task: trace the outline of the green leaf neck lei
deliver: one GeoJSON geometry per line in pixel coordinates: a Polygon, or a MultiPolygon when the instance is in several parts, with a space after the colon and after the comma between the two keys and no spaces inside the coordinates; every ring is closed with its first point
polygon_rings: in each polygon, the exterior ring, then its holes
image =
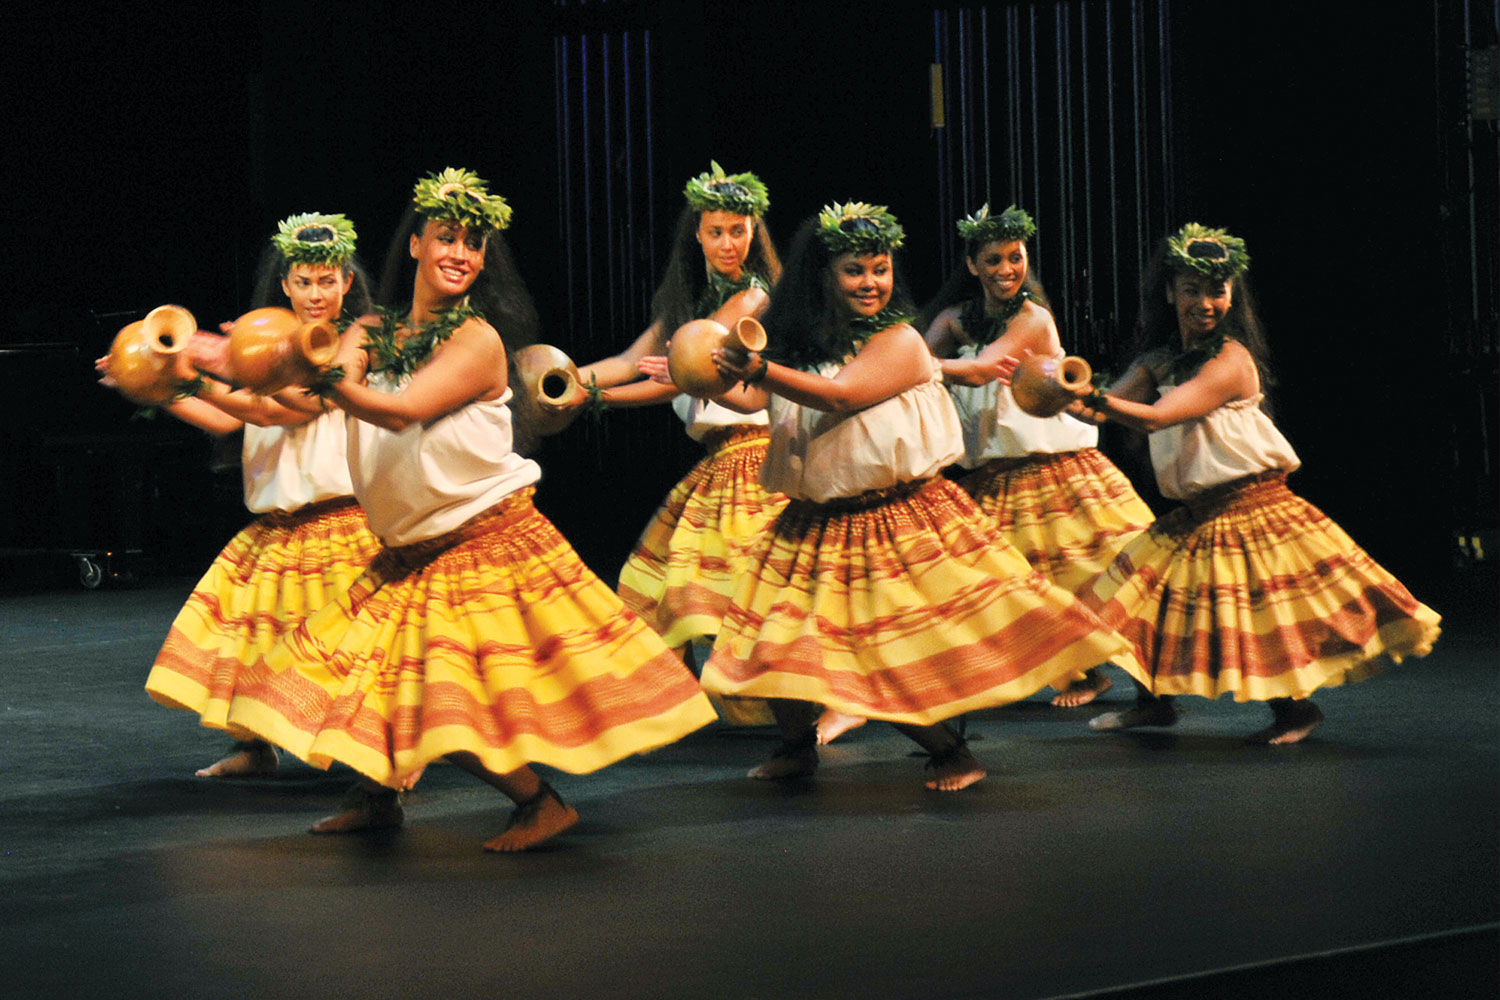
{"type": "Polygon", "coordinates": [[[693,318],[700,319],[709,317],[735,295],[750,288],[759,288],[769,291],[769,286],[763,277],[746,269],[738,280],[728,279],[716,271],[711,271],[708,277],[708,284],[698,298],[693,310],[693,318]]]}
{"type": "Polygon", "coordinates": [[[1204,341],[1172,357],[1168,369],[1174,382],[1180,384],[1192,375],[1205,364],[1220,354],[1228,338],[1224,333],[1215,333],[1204,341]]]}
{"type": "Polygon", "coordinates": [[[914,319],[913,315],[893,306],[888,305],[872,316],[856,316],[829,335],[826,344],[826,348],[821,357],[811,359],[808,366],[812,371],[828,363],[844,364],[848,358],[858,352],[873,335],[898,324],[910,323],[914,319]]]}
{"type": "Polygon", "coordinates": [[[469,319],[481,314],[468,305],[460,305],[437,314],[428,322],[412,328],[404,339],[398,340],[397,333],[404,325],[410,310],[376,307],[382,321],[379,329],[366,331],[365,349],[371,354],[370,373],[387,372],[397,379],[404,378],[419,368],[429,359],[436,347],[450,337],[457,328],[469,319]]]}
{"type": "Polygon", "coordinates": [[[992,343],[1004,334],[1010,322],[1030,299],[1029,291],[1022,289],[1009,299],[1002,300],[999,311],[992,313],[986,312],[985,299],[981,297],[967,300],[960,313],[959,320],[965,335],[975,344],[981,347],[992,343]]]}

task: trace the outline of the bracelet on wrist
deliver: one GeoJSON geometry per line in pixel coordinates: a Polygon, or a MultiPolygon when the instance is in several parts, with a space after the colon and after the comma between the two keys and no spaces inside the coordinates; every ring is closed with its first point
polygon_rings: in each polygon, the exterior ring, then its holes
{"type": "Polygon", "coordinates": [[[743,384],[747,387],[758,384],[765,379],[769,371],[770,362],[762,356],[760,359],[761,364],[759,370],[747,376],[743,384]]]}

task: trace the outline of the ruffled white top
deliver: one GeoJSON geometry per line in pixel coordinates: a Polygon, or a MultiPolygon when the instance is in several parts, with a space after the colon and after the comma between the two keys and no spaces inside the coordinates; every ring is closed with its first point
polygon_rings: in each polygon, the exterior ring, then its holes
{"type": "MultiPolygon", "coordinates": [[[[512,417],[507,403],[513,394],[509,389],[497,400],[472,402],[427,423],[413,423],[397,433],[356,419],[349,419],[348,456],[354,491],[376,535],[387,545],[411,544],[449,532],[517,490],[538,482],[541,474],[538,464],[513,452],[512,417]]],[[[368,385],[385,392],[399,392],[406,380],[397,381],[387,373],[371,374],[368,385]]]]}
{"type": "Polygon", "coordinates": [[[345,415],[342,410],[331,410],[302,425],[287,427],[263,427],[247,424],[244,428],[241,464],[244,500],[249,510],[258,514],[274,511],[293,511],[312,503],[351,495],[353,490],[346,458],[346,438],[345,415]]]}
{"type": "MultiPolygon", "coordinates": [[[[1278,469],[1291,473],[1302,464],[1292,447],[1259,406],[1264,394],[1258,393],[1251,398],[1229,402],[1202,417],[1153,432],[1147,440],[1160,491],[1168,498],[1185,500],[1205,490],[1243,477],[1278,469]]],[[[1173,386],[1165,384],[1159,388],[1163,394],[1173,386]]]]}
{"type": "MultiPolygon", "coordinates": [[[[933,476],[963,455],[963,439],[956,411],[942,382],[938,362],[933,358],[929,379],[873,406],[850,413],[822,412],[772,395],[769,411],[771,440],[760,477],[766,489],[813,502],[826,502],[933,476]]],[[[834,376],[843,366],[832,362],[818,369],[823,376],[834,376]]]]}
{"type": "Polygon", "coordinates": [[[684,393],[674,398],[672,404],[674,411],[683,422],[689,438],[701,442],[708,433],[726,427],[747,425],[764,426],[769,422],[765,410],[749,414],[736,411],[709,400],[695,398],[684,393]]]}
{"type": "MultiPolygon", "coordinates": [[[[965,453],[959,464],[970,469],[978,468],[993,459],[1022,457],[1032,454],[1055,454],[1098,446],[1098,428],[1061,413],[1049,418],[1036,417],[1023,411],[1015,402],[1010,387],[994,381],[978,387],[950,384],[948,390],[953,399],[962,427],[965,453]]],[[[972,344],[962,346],[957,353],[960,358],[974,358],[981,348],[972,344]]],[[[1060,360],[1064,355],[1060,351],[1056,356],[1060,360]]]]}

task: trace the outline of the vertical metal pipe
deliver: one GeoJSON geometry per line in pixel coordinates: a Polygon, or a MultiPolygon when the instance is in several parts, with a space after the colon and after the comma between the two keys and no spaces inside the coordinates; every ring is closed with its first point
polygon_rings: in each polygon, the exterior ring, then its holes
{"type": "Polygon", "coordinates": [[[1019,83],[1020,58],[1019,51],[1019,10],[1012,7],[1006,10],[1007,36],[1006,42],[1007,54],[1007,151],[1009,166],[1009,177],[1008,198],[1018,201],[1021,197],[1023,178],[1019,139],[1020,132],[1019,113],[1020,104],[1019,83]]]}
{"type": "Polygon", "coordinates": [[[1117,166],[1116,97],[1118,90],[1115,84],[1115,54],[1114,7],[1112,0],[1107,0],[1104,7],[1106,67],[1105,96],[1107,112],[1107,129],[1110,241],[1110,257],[1108,269],[1111,275],[1112,303],[1112,317],[1123,329],[1123,319],[1121,311],[1118,200],[1117,166]]]}
{"type": "Polygon", "coordinates": [[[646,215],[648,230],[649,275],[660,273],[656,264],[656,217],[654,155],[654,125],[652,113],[653,103],[651,61],[651,32],[647,28],[643,33],[643,66],[645,81],[645,134],[647,193],[648,210],[646,215]]]}
{"type": "MultiPolygon", "coordinates": [[[[1091,107],[1089,91],[1089,78],[1090,58],[1088,20],[1090,8],[1081,5],[1079,10],[1080,77],[1082,152],[1081,156],[1084,212],[1084,236],[1083,267],[1087,282],[1087,296],[1083,316],[1085,323],[1097,324],[1096,291],[1095,275],[1099,273],[1094,250],[1094,218],[1095,210],[1092,191],[1093,164],[1091,138],[1091,107]]],[[[1098,344],[1091,341],[1087,347],[1092,352],[1097,351],[1098,344]]],[[[1075,336],[1075,350],[1081,349],[1080,338],[1075,336]]]]}
{"type": "Polygon", "coordinates": [[[1029,11],[1030,97],[1030,103],[1032,108],[1030,141],[1028,145],[1032,154],[1032,180],[1033,188],[1032,205],[1041,206],[1040,136],[1041,137],[1038,94],[1037,41],[1038,32],[1036,7],[1032,6],[1029,11]]]}
{"type": "Polygon", "coordinates": [[[615,214],[615,197],[613,103],[614,76],[611,70],[611,39],[607,32],[600,36],[602,92],[602,139],[603,157],[601,181],[604,192],[606,227],[606,236],[603,243],[606,295],[608,314],[606,327],[612,339],[620,328],[618,312],[617,277],[618,262],[614,242],[617,226],[615,214]]]}
{"type": "MultiPolygon", "coordinates": [[[[580,113],[582,120],[582,198],[583,236],[581,252],[586,263],[594,245],[592,225],[592,137],[590,133],[590,109],[589,38],[585,35],[579,38],[580,60],[580,113]]],[[[593,268],[584,264],[586,302],[585,321],[591,334],[598,329],[594,306],[595,301],[593,268]]]]}
{"type": "Polygon", "coordinates": [[[1071,249],[1071,236],[1074,214],[1071,195],[1070,130],[1070,65],[1068,57],[1068,9],[1066,3],[1058,3],[1054,8],[1054,44],[1056,95],[1057,158],[1057,206],[1061,210],[1042,221],[1054,230],[1061,224],[1061,231],[1053,244],[1058,248],[1059,267],[1058,271],[1066,299],[1065,322],[1068,327],[1075,325],[1068,321],[1074,310],[1075,279],[1071,249]]]}
{"type": "Polygon", "coordinates": [[[567,310],[567,321],[570,332],[576,330],[576,319],[574,259],[575,250],[572,235],[571,150],[568,103],[570,98],[569,45],[565,35],[555,39],[555,70],[557,81],[556,109],[557,127],[559,232],[564,252],[565,299],[567,310]]]}
{"type": "Polygon", "coordinates": [[[1163,207],[1162,230],[1167,231],[1177,214],[1172,164],[1171,121],[1171,100],[1172,86],[1171,63],[1171,48],[1168,27],[1168,8],[1171,0],[1159,0],[1157,15],[1157,28],[1160,74],[1158,90],[1160,97],[1160,130],[1163,207]]]}
{"type": "Polygon", "coordinates": [[[626,325],[641,325],[630,322],[638,318],[638,271],[633,238],[635,216],[639,209],[635,198],[634,179],[635,144],[633,106],[631,34],[624,31],[621,38],[621,61],[623,85],[622,110],[624,121],[623,135],[624,147],[624,231],[622,236],[623,250],[622,258],[627,299],[626,325]]]}
{"type": "Polygon", "coordinates": [[[1140,6],[1138,0],[1131,0],[1130,9],[1132,85],[1132,126],[1136,239],[1136,263],[1138,272],[1143,266],[1145,258],[1145,232],[1149,213],[1146,203],[1144,168],[1144,151],[1142,147],[1143,117],[1143,107],[1142,54],[1140,50],[1140,6]]]}
{"type": "Polygon", "coordinates": [[[991,175],[992,147],[990,126],[991,114],[990,46],[989,41],[988,8],[981,8],[980,16],[982,105],[984,185],[983,189],[984,201],[988,202],[992,198],[991,175]]]}

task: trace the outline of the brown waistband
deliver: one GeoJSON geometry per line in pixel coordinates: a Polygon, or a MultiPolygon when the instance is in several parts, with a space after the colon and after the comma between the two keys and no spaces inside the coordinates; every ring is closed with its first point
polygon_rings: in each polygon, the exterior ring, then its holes
{"type": "Polygon", "coordinates": [[[409,567],[421,566],[437,555],[469,539],[505,528],[532,515],[535,510],[533,501],[535,486],[527,486],[507,496],[495,504],[475,515],[453,530],[434,537],[399,546],[386,546],[385,556],[409,567]]]}
{"type": "Polygon", "coordinates": [[[711,453],[728,446],[769,440],[769,429],[763,425],[736,424],[712,429],[705,433],[699,441],[707,452],[711,453]]]}
{"type": "Polygon", "coordinates": [[[311,503],[291,511],[274,510],[260,516],[267,524],[283,527],[305,522],[328,513],[345,508],[359,509],[357,501],[353,496],[341,496],[311,503]]]}
{"type": "Polygon", "coordinates": [[[1183,501],[1197,520],[1206,520],[1234,506],[1262,503],[1285,490],[1286,470],[1274,469],[1243,477],[1212,487],[1183,501]]]}

